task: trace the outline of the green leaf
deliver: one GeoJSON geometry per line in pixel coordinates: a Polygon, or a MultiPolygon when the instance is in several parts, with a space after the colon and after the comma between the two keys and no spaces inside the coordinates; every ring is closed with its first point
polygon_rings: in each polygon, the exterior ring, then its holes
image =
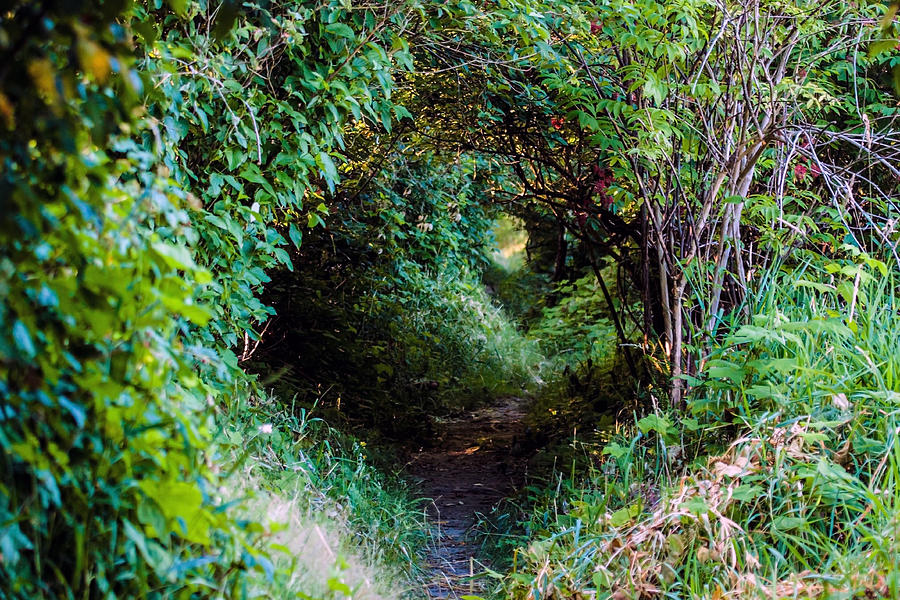
{"type": "Polygon", "coordinates": [[[611,456],[615,459],[620,458],[628,453],[629,449],[618,444],[619,443],[611,442],[605,446],[602,452],[603,455],[611,456]]]}
{"type": "Polygon", "coordinates": [[[356,39],[356,34],[348,25],[341,23],[333,23],[325,26],[325,31],[330,34],[347,39],[356,39]]]}
{"type": "Polygon", "coordinates": [[[893,22],[894,19],[900,9],[900,0],[893,0],[887,9],[881,20],[880,24],[883,31],[887,31],[893,22]]]}
{"type": "Polygon", "coordinates": [[[353,595],[350,587],[335,577],[333,577],[328,579],[328,586],[331,591],[339,592],[345,596],[350,597],[353,595]]]}
{"type": "Polygon", "coordinates": [[[196,269],[196,265],[191,254],[190,250],[183,246],[170,244],[163,242],[153,242],[152,247],[160,257],[162,257],[165,263],[174,268],[189,271],[196,269]]]}
{"type": "Polygon", "coordinates": [[[405,118],[414,119],[413,115],[404,107],[400,105],[394,105],[393,110],[396,117],[398,121],[405,118]]]}
{"type": "Polygon", "coordinates": [[[337,169],[332,159],[329,154],[323,151],[317,155],[316,162],[324,174],[329,190],[333,192],[338,179],[338,174],[337,169]]]}
{"type": "Polygon", "coordinates": [[[295,223],[291,222],[289,226],[289,230],[288,233],[291,240],[295,247],[295,248],[299,249],[301,247],[302,237],[302,232],[298,228],[295,223]]]}
{"type": "Polygon", "coordinates": [[[733,384],[740,384],[743,380],[746,374],[745,369],[737,364],[723,360],[710,360],[707,364],[706,375],[711,378],[721,378],[730,380],[733,384]]]}
{"type": "Polygon", "coordinates": [[[13,338],[17,348],[29,358],[34,357],[36,353],[35,347],[32,341],[31,336],[26,326],[20,320],[16,320],[12,329],[13,338]]]}
{"type": "Polygon", "coordinates": [[[153,535],[160,536],[166,534],[166,517],[153,499],[147,498],[138,503],[137,518],[143,524],[152,528],[153,535]]]}
{"type": "Polygon", "coordinates": [[[614,527],[620,527],[626,524],[631,521],[632,517],[631,512],[629,508],[624,508],[614,512],[610,517],[610,524],[614,527]]]}
{"type": "Polygon", "coordinates": [[[740,502],[749,502],[754,501],[760,498],[764,491],[763,488],[757,485],[747,484],[742,484],[735,488],[732,493],[732,497],[740,502]]]}
{"type": "Polygon", "coordinates": [[[185,15],[188,3],[188,0],[167,0],[168,5],[169,5],[173,12],[180,16],[184,16],[185,15]]]}
{"type": "Polygon", "coordinates": [[[666,418],[666,417],[655,414],[651,414],[639,420],[637,424],[638,429],[645,435],[651,431],[655,431],[664,436],[674,430],[671,424],[666,418]]]}
{"type": "Polygon", "coordinates": [[[379,363],[375,365],[376,373],[385,375],[389,376],[393,376],[394,370],[390,365],[383,363],[379,363]]]}
{"type": "Polygon", "coordinates": [[[139,485],[146,495],[157,503],[173,532],[189,541],[202,544],[209,544],[209,517],[203,506],[203,499],[201,491],[195,484],[175,481],[167,482],[144,480],[139,485]]]}
{"type": "Polygon", "coordinates": [[[274,248],[274,254],[277,260],[291,271],[293,271],[293,263],[288,253],[282,248],[274,248]]]}
{"type": "Polygon", "coordinates": [[[801,528],[807,524],[807,520],[805,518],[780,515],[775,517],[772,522],[774,528],[780,531],[788,531],[794,529],[801,528]]]}
{"type": "Polygon", "coordinates": [[[183,302],[178,307],[176,311],[189,321],[197,325],[202,327],[206,325],[213,314],[209,309],[204,306],[197,305],[192,303],[187,303],[183,302]]]}
{"type": "Polygon", "coordinates": [[[692,513],[699,516],[708,513],[710,509],[704,499],[698,496],[693,496],[687,501],[681,504],[680,507],[687,510],[692,513]]]}
{"type": "MultiPolygon", "coordinates": [[[[158,33],[155,22],[151,19],[145,20],[147,21],[136,22],[132,24],[133,29],[142,37],[147,46],[152,46],[155,42],[158,36],[158,33]]],[[[183,3],[187,0],[176,0],[183,3]]]]}

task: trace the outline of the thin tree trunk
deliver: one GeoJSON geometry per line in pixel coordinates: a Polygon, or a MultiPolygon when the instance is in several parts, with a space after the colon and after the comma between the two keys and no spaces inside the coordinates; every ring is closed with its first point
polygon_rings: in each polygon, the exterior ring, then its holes
{"type": "Polygon", "coordinates": [[[565,279],[568,245],[565,236],[565,225],[561,218],[557,217],[557,222],[558,226],[557,243],[553,281],[561,281],[565,279]]]}
{"type": "Polygon", "coordinates": [[[589,255],[591,265],[605,299],[619,339],[626,362],[633,380],[638,381],[638,372],[629,348],[628,341],[614,304],[610,293],[606,285],[600,269],[596,262],[592,250],[589,255]]]}
{"type": "Polygon", "coordinates": [[[683,297],[687,282],[686,276],[682,275],[677,286],[673,291],[673,322],[674,337],[672,345],[672,360],[671,364],[672,388],[671,401],[674,408],[679,409],[683,408],[685,386],[682,377],[684,373],[683,364],[683,297]]]}
{"type": "Polygon", "coordinates": [[[641,212],[641,264],[643,319],[643,346],[645,353],[649,348],[649,342],[653,319],[650,285],[650,264],[648,230],[649,231],[647,209],[646,203],[644,203],[641,212]]]}

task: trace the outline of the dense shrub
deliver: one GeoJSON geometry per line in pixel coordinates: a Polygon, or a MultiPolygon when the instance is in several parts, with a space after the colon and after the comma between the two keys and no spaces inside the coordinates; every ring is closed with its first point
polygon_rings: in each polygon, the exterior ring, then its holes
{"type": "Polygon", "coordinates": [[[429,414],[443,414],[504,394],[520,393],[538,382],[542,359],[535,343],[528,342],[505,311],[498,308],[481,283],[480,272],[488,261],[493,212],[486,193],[493,179],[485,174],[488,162],[473,156],[446,158],[423,152],[412,156],[395,151],[392,165],[350,176],[327,202],[342,218],[307,233],[303,246],[294,254],[292,268],[271,272],[272,282],[266,286],[265,299],[278,313],[251,362],[283,394],[300,393],[300,404],[329,410],[328,417],[369,425],[392,437],[407,437],[411,431],[428,432],[429,414]]]}
{"type": "MultiPolygon", "coordinates": [[[[387,95],[391,80],[386,71],[405,46],[390,30],[390,18],[375,26],[367,14],[349,11],[340,4],[286,2],[242,9],[228,3],[210,14],[205,3],[172,2],[147,4],[19,2],[5,9],[0,48],[5,63],[0,80],[0,159],[3,165],[0,187],[0,381],[3,457],[0,485],[0,590],[14,597],[243,597],[249,570],[273,571],[254,524],[236,519],[216,495],[219,479],[207,453],[215,405],[231,395],[242,376],[234,349],[269,312],[255,296],[269,266],[288,259],[275,220],[296,219],[310,190],[334,184],[339,175],[330,154],[348,117],[364,114],[389,128],[391,105],[370,91],[374,80],[387,95]],[[322,74],[343,61],[346,49],[363,38],[368,50],[326,90],[322,74]],[[260,171],[274,165],[288,178],[270,179],[260,171]],[[270,76],[250,75],[264,63],[270,76]],[[291,108],[298,103],[309,105],[304,115],[291,108]]],[[[327,209],[322,206],[303,215],[311,226],[327,209]]],[[[300,231],[291,223],[287,236],[299,245],[300,231]]]]}
{"type": "Polygon", "coordinates": [[[131,67],[125,31],[102,6],[74,14],[59,6],[19,5],[5,27],[12,45],[7,50],[8,71],[2,90],[8,123],[0,142],[3,164],[2,259],[3,265],[0,348],[3,407],[2,446],[2,588],[13,597],[68,596],[161,596],[209,587],[229,596],[236,592],[233,565],[244,569],[266,562],[253,548],[227,543],[214,555],[208,549],[235,535],[237,524],[219,511],[209,493],[214,481],[201,452],[208,435],[207,391],[198,384],[191,355],[184,353],[183,327],[206,324],[210,314],[195,304],[196,287],[210,275],[196,266],[189,250],[177,241],[189,227],[183,194],[156,171],[154,161],[121,135],[144,82],[131,67]]]}
{"type": "MultiPolygon", "coordinates": [[[[867,560],[894,571],[896,353],[896,107],[887,87],[898,79],[896,9],[872,4],[764,1],[749,4],[543,1],[350,3],[344,0],[77,2],[18,0],[4,6],[0,37],[0,593],[13,597],[243,597],[282,576],[269,556],[271,531],[224,498],[221,447],[240,448],[243,431],[223,442],[211,432],[235,416],[215,409],[257,392],[242,368],[277,354],[293,378],[280,396],[339,413],[348,407],[395,434],[428,422],[424,416],[539,383],[540,347],[561,357],[550,368],[562,401],[588,408],[582,418],[621,401],[622,357],[633,380],[645,379],[629,350],[639,328],[644,352],[657,343],[664,386],[647,387],[651,407],[671,394],[672,411],[638,415],[633,428],[603,449],[587,446],[588,483],[569,473],[578,504],[543,506],[535,535],[552,535],[526,552],[535,580],[512,576],[509,589],[588,595],[631,575],[638,593],[717,593],[727,576],[737,592],[766,580],[777,589],[785,577],[867,560]],[[527,312],[519,284],[494,289],[522,319],[515,325],[480,285],[490,228],[502,210],[522,216],[543,263],[530,283],[543,292],[547,273],[557,282],[540,317],[527,312]],[[628,277],[610,297],[602,268],[611,257],[628,277]],[[836,559],[822,566],[805,559],[837,539],[836,559]],[[732,534],[739,529],[770,551],[761,557],[732,534]],[[773,465],[784,470],[763,499],[757,498],[773,465]],[[629,553],[649,536],[659,542],[639,560],[629,553]],[[644,314],[631,316],[632,296],[641,296],[644,314]]],[[[279,410],[278,461],[309,442],[335,479],[310,475],[311,486],[407,507],[403,494],[385,493],[357,447],[329,433],[306,438],[296,415],[279,410]]],[[[399,536],[377,548],[395,559],[415,546],[408,512],[396,521],[374,510],[371,537],[399,536]]],[[[339,577],[316,595],[346,593],[339,577]]],[[[351,528],[366,537],[357,514],[351,528]]]]}
{"type": "Polygon", "coordinates": [[[411,433],[429,433],[429,416],[449,413],[507,394],[521,394],[539,384],[545,365],[538,345],[528,340],[507,315],[490,300],[476,274],[469,272],[432,274],[414,262],[399,260],[387,274],[375,268],[361,278],[340,270],[331,278],[275,275],[269,297],[278,314],[270,338],[261,345],[253,364],[279,393],[299,393],[299,405],[320,407],[334,423],[341,419],[370,426],[389,437],[406,437],[411,433]]]}

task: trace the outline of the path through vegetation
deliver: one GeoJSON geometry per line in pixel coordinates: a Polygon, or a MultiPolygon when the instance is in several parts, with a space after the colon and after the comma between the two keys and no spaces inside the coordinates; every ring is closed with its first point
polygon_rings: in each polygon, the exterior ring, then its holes
{"type": "Polygon", "coordinates": [[[471,572],[482,572],[485,565],[479,555],[479,544],[472,530],[479,514],[486,514],[498,501],[512,493],[524,481],[527,445],[523,420],[525,401],[519,398],[505,398],[495,404],[445,422],[431,447],[418,448],[408,466],[410,475],[421,482],[424,495],[432,499],[431,516],[438,525],[438,533],[434,543],[429,549],[428,564],[432,572],[426,587],[427,598],[455,598],[469,594],[479,594],[481,584],[469,578],[471,572]]]}

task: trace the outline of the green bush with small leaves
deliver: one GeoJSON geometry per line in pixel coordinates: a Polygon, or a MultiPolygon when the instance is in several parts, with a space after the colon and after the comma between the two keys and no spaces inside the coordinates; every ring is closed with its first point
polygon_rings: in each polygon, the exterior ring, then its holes
{"type": "Polygon", "coordinates": [[[290,263],[283,245],[300,243],[299,216],[312,227],[328,209],[314,199],[321,187],[333,187],[340,174],[330,153],[341,144],[342,128],[350,118],[367,118],[388,127],[395,113],[388,99],[394,61],[404,62],[405,42],[391,29],[398,12],[351,11],[341,3],[280,2],[261,7],[170,0],[169,4],[17,2],[7,8],[0,29],[0,50],[5,62],[0,80],[0,203],[0,441],[4,455],[0,472],[0,587],[9,597],[245,597],[250,571],[272,578],[274,568],[255,525],[238,519],[218,495],[219,477],[208,452],[216,405],[245,387],[235,351],[269,310],[256,298],[270,266],[290,263]]]}

